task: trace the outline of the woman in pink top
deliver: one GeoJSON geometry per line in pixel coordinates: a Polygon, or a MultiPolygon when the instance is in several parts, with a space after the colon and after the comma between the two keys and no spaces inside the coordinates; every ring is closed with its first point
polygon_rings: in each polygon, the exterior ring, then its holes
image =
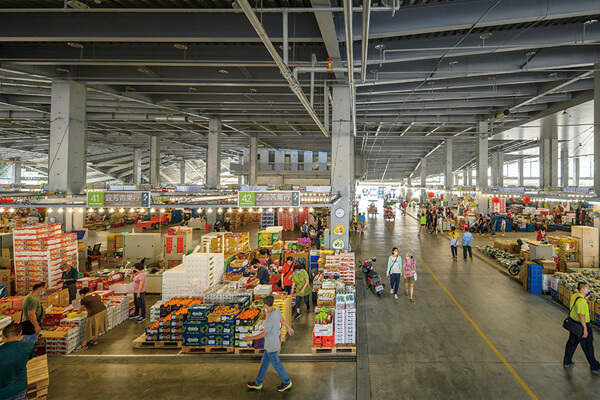
{"type": "Polygon", "coordinates": [[[137,319],[136,323],[140,323],[146,320],[146,306],[145,302],[146,280],[146,275],[144,271],[144,264],[138,263],[133,265],[133,285],[134,299],[135,311],[134,315],[129,318],[132,319],[137,319]]]}
{"type": "Polygon", "coordinates": [[[416,276],[416,271],[415,262],[413,257],[408,251],[404,260],[403,261],[403,272],[405,287],[405,293],[408,297],[409,292],[408,290],[410,284],[410,301],[414,302],[413,296],[414,288],[414,284],[416,276]]]}

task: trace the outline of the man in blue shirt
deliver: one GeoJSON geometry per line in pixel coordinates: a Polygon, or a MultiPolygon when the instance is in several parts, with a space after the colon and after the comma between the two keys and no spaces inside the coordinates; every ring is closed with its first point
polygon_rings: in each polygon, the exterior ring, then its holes
{"type": "Polygon", "coordinates": [[[20,324],[12,323],[5,327],[2,333],[4,343],[0,348],[0,398],[10,400],[26,400],[28,383],[27,378],[27,363],[34,355],[34,343],[21,341],[21,334],[22,330],[20,324]]]}
{"type": "Polygon", "coordinates": [[[471,260],[472,258],[472,247],[471,247],[473,239],[473,235],[468,231],[465,231],[462,236],[463,255],[463,259],[466,260],[467,258],[467,251],[470,258],[471,260]]]}

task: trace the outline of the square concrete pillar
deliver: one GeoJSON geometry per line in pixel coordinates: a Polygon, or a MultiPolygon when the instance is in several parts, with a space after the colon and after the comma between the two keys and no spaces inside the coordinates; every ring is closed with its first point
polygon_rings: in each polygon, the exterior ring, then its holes
{"type": "Polygon", "coordinates": [[[248,178],[249,176],[248,182],[249,186],[256,186],[257,166],[257,137],[250,137],[249,150],[249,165],[248,178]]]}
{"type": "Polygon", "coordinates": [[[155,187],[160,186],[160,138],[157,134],[150,136],[150,146],[149,169],[149,176],[150,184],[155,187]]]}
{"type": "Polygon", "coordinates": [[[221,119],[216,117],[211,117],[209,120],[209,131],[208,146],[206,168],[206,183],[208,188],[216,189],[220,183],[221,167],[221,147],[222,125],[221,119]]]}
{"type": "MultiPolygon", "coordinates": [[[[333,86],[332,123],[332,155],[331,178],[332,191],[340,195],[342,199],[331,209],[331,228],[341,224],[344,228],[344,234],[338,235],[330,234],[330,246],[341,241],[340,248],[349,249],[349,223],[352,216],[351,201],[350,197],[354,187],[352,155],[353,155],[354,138],[351,132],[352,128],[350,120],[351,100],[348,86],[333,86]]],[[[319,163],[327,162],[327,153],[319,153],[319,163]]]]}
{"type": "Polygon", "coordinates": [[[48,182],[50,191],[63,191],[69,194],[82,194],[86,186],[87,162],[86,98],[86,86],[72,81],[64,81],[53,81],[51,92],[50,143],[48,162],[48,182]]]}
{"type": "Polygon", "coordinates": [[[134,185],[138,185],[142,183],[142,148],[134,148],[133,155],[133,164],[132,181],[134,185]]]}

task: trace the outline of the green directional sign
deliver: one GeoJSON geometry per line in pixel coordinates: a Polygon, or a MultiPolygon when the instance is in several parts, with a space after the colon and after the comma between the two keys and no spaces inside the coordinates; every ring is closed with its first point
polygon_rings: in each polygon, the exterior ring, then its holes
{"type": "Polygon", "coordinates": [[[238,193],[238,207],[300,207],[300,191],[280,191],[276,190],[274,191],[239,192],[238,193]]]}
{"type": "Polygon", "coordinates": [[[104,192],[87,192],[87,206],[92,207],[104,207],[104,192]]]}
{"type": "Polygon", "coordinates": [[[238,206],[241,207],[251,207],[255,206],[255,192],[238,192],[238,206]]]}

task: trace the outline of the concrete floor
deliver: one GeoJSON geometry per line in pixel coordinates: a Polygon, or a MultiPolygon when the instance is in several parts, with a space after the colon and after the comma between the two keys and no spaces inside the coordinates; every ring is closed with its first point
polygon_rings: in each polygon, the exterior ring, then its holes
{"type": "MultiPolygon", "coordinates": [[[[562,368],[562,357],[567,335],[561,325],[567,311],[547,296],[530,295],[491,262],[475,254],[473,261],[451,260],[448,238],[429,235],[417,236],[418,222],[410,216],[398,217],[394,222],[384,222],[381,216],[369,220],[369,229],[363,234],[354,235],[351,241],[359,259],[377,255],[376,269],[383,275],[391,247],[398,246],[402,255],[408,250],[416,254],[419,276],[415,288],[415,304],[402,294],[397,301],[386,291],[381,299],[366,291],[364,302],[367,346],[363,349],[359,346],[358,363],[360,372],[363,360],[368,372],[357,377],[357,364],[348,362],[324,362],[312,363],[290,358],[283,362],[294,382],[293,391],[281,395],[274,390],[279,381],[277,375],[270,370],[262,392],[252,393],[246,390],[245,382],[253,379],[259,367],[258,361],[178,355],[176,350],[131,350],[130,343],[144,328],[128,321],[102,337],[102,343],[85,353],[50,359],[50,383],[49,399],[63,399],[74,395],[88,399],[172,399],[285,398],[351,399],[363,392],[370,393],[372,399],[528,399],[600,399],[600,378],[592,376],[580,349],[575,356],[576,367],[566,371],[562,368]]],[[[282,352],[282,359],[293,354],[304,354],[311,323],[306,315],[294,323],[299,336],[288,339],[282,352]]],[[[482,243],[491,239],[478,237],[475,241],[482,243]]]]}

